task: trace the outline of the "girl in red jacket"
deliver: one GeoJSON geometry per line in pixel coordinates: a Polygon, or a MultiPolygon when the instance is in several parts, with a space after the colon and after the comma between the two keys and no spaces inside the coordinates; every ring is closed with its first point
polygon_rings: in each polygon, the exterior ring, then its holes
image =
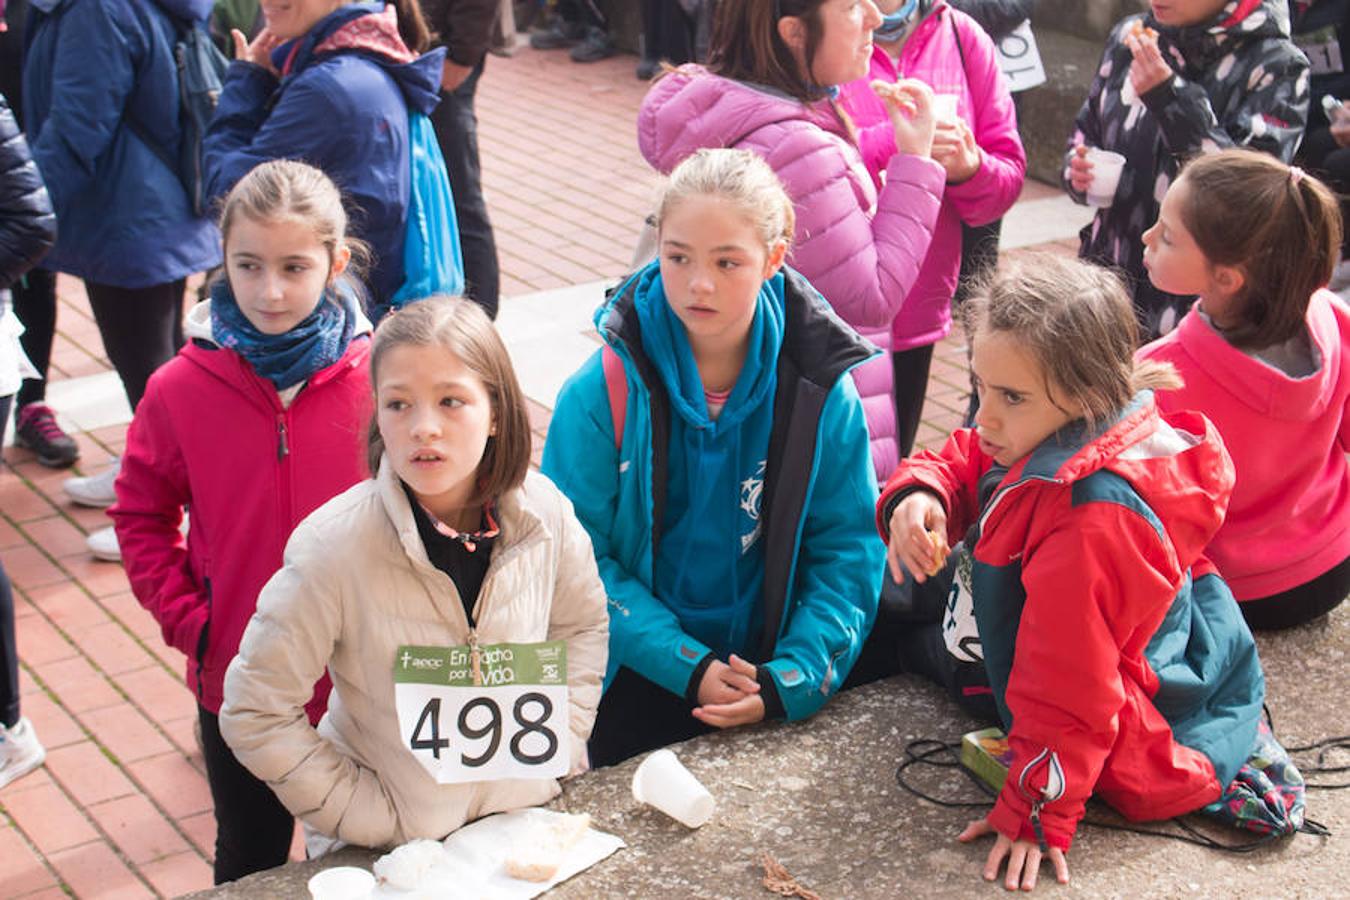
{"type": "MultiPolygon", "coordinates": [[[[336,186],[319,170],[294,161],[274,161],[257,166],[227,195],[221,220],[226,275],[212,287],[211,299],[190,311],[186,329],[190,344],[152,376],[130,427],[112,515],[130,583],[137,597],[161,625],[165,641],[187,656],[186,679],[198,702],[203,752],[218,825],[213,876],[217,884],[286,862],[294,829],[293,818],[268,787],[239,764],[220,736],[218,721],[224,676],[265,582],[281,566],[283,549],[293,527],[318,506],[363,478],[364,431],[371,407],[367,362],[370,324],[360,311],[360,286],[351,278],[352,242],[345,237],[347,221],[336,186]],[[186,506],[192,511],[186,541],[180,532],[186,506]]],[[[321,679],[305,711],[316,723],[325,709],[330,683],[321,679]]]]}
{"type": "Polygon", "coordinates": [[[970,299],[967,330],[973,345],[972,368],[980,402],[975,428],[957,430],[939,453],[923,452],[900,465],[879,502],[879,522],[897,582],[907,570],[920,583],[939,570],[949,543],[961,543],[943,625],[951,653],[981,660],[1013,753],[1007,779],[991,813],[965,829],[961,841],[997,833],[983,876],[992,881],[1006,856],[1008,889],[1034,887],[1042,854],[1047,853],[1061,882],[1068,881],[1066,854],[1088,797],[1094,792],[1131,819],[1163,819],[1204,808],[1220,816],[1241,793],[1233,781],[1256,746],[1264,685],[1253,640],[1225,584],[1201,556],[1222,521],[1234,481],[1232,465],[1213,427],[1198,413],[1160,414],[1151,391],[1177,385],[1170,365],[1132,362],[1137,326],[1128,296],[1114,273],[1076,261],[1046,255],[996,276],[989,289],[970,299]],[[962,631],[959,620],[972,614],[978,632],[962,631]]]}
{"type": "Polygon", "coordinates": [[[1350,593],[1350,371],[1345,361],[1350,339],[1350,310],[1326,287],[1341,247],[1342,225],[1336,195],[1318,180],[1265,154],[1236,149],[1203,156],[1189,163],[1164,197],[1157,223],[1144,233],[1144,265],[1159,290],[1200,296],[1175,330],[1140,351],[1140,357],[1174,364],[1187,384],[1157,396],[1160,409],[1196,409],[1213,421],[1233,457],[1237,480],[1227,517],[1206,551],[1232,588],[1247,621],[1254,630],[1294,627],[1329,613],[1350,593]]]}

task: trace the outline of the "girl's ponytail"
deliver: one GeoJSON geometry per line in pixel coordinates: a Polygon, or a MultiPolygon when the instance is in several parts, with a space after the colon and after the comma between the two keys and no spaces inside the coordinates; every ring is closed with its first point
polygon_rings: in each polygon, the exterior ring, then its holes
{"type": "Polygon", "coordinates": [[[1329,283],[1341,246],[1343,225],[1335,194],[1319,180],[1264,153],[1242,149],[1231,149],[1194,158],[1182,171],[1181,178],[1189,188],[1188,201],[1181,209],[1182,222],[1210,264],[1235,267],[1242,272],[1245,284],[1236,297],[1240,322],[1224,330],[1225,339],[1239,349],[1254,350],[1291,340],[1305,328],[1306,308],[1313,293],[1329,283]]]}
{"type": "Polygon", "coordinates": [[[423,15],[419,0],[391,0],[396,8],[400,36],[408,49],[417,54],[423,54],[431,45],[431,32],[423,15]]]}

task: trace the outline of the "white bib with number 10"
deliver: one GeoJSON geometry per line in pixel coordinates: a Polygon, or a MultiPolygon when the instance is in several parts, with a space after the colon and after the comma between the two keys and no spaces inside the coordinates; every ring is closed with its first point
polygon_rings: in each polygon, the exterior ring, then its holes
{"type": "Polygon", "coordinates": [[[481,683],[475,685],[471,647],[400,646],[394,662],[395,696],[402,741],[438,783],[463,783],[512,778],[559,778],[567,773],[571,756],[565,642],[484,645],[478,648],[481,683]]]}

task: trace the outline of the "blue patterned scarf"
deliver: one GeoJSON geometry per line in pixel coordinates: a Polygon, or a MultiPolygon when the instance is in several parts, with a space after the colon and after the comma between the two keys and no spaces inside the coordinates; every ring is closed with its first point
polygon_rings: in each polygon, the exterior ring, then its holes
{"type": "Polygon", "coordinates": [[[211,325],[213,337],[218,344],[240,354],[260,376],[272,382],[280,391],[307,380],[319,371],[337,362],[344,354],[353,337],[359,315],[356,295],[342,282],[326,291],[314,311],[289,331],[278,335],[268,335],[257,329],[241,311],[226,280],[222,279],[211,288],[211,325]]]}

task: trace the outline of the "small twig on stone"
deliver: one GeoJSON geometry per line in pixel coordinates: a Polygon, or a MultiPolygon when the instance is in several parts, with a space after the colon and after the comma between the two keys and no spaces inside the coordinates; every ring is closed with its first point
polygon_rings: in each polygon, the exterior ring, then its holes
{"type": "Polygon", "coordinates": [[[764,852],[760,860],[765,872],[762,883],[767,890],[785,897],[798,897],[802,900],[823,900],[818,893],[802,885],[779,863],[764,852]]]}

